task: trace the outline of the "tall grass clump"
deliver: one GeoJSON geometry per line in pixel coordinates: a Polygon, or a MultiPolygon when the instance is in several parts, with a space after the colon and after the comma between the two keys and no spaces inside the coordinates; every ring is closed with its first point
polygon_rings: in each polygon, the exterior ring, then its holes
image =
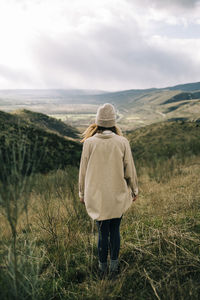
{"type": "Polygon", "coordinates": [[[78,169],[70,166],[64,170],[60,170],[50,173],[47,177],[39,174],[34,193],[34,201],[38,201],[41,205],[35,205],[33,209],[37,221],[37,225],[43,233],[43,239],[47,240],[46,248],[49,255],[49,259],[53,261],[54,265],[58,272],[65,272],[65,277],[71,278],[77,280],[76,276],[85,277],[88,269],[91,268],[93,245],[91,242],[92,234],[92,222],[88,217],[84,208],[83,204],[80,203],[78,195],[78,169]]]}
{"type": "Polygon", "coordinates": [[[16,266],[13,260],[13,250],[11,246],[3,246],[6,253],[5,257],[3,261],[4,265],[3,266],[4,268],[2,273],[1,271],[1,299],[40,299],[42,295],[42,289],[44,285],[44,281],[41,276],[41,270],[45,260],[45,249],[37,247],[35,240],[30,240],[24,237],[21,241],[19,236],[16,250],[17,260],[17,286],[15,287],[16,273],[16,266]]]}
{"type": "MultiPolygon", "coordinates": [[[[1,242],[3,247],[3,251],[0,256],[2,267],[1,271],[2,283],[1,294],[6,299],[48,299],[49,294],[53,297],[62,297],[59,295],[67,295],[71,293],[66,288],[66,286],[71,286],[71,282],[82,282],[94,269],[94,239],[93,224],[87,216],[84,206],[80,203],[77,189],[78,169],[72,166],[68,166],[65,170],[58,170],[45,175],[40,174],[34,175],[34,181],[29,194],[29,203],[28,207],[29,225],[27,228],[26,216],[26,212],[22,211],[18,218],[15,239],[15,248],[12,247],[13,238],[4,226],[4,235],[7,239],[3,242],[3,235],[1,235],[1,242]],[[13,257],[13,255],[16,259],[16,265],[13,257]],[[16,282],[16,287],[12,284],[16,282]]],[[[3,219],[1,215],[1,222],[8,222],[5,214],[3,219]]]]}
{"type": "Polygon", "coordinates": [[[34,167],[34,163],[32,163],[35,159],[29,148],[27,144],[26,138],[23,134],[23,136],[19,136],[19,140],[10,143],[8,152],[3,148],[0,149],[1,179],[0,182],[0,205],[3,213],[10,227],[12,238],[11,250],[9,248],[9,256],[13,266],[13,271],[12,275],[14,291],[15,298],[18,298],[19,288],[19,277],[18,262],[17,239],[17,230],[18,222],[20,217],[25,211],[26,215],[27,221],[28,224],[28,210],[29,196],[31,191],[32,185],[32,174],[34,167]]]}
{"type": "MultiPolygon", "coordinates": [[[[25,271],[25,257],[28,258],[32,250],[33,241],[28,240],[29,225],[29,209],[30,197],[34,184],[35,173],[42,156],[42,151],[40,152],[40,156],[38,156],[37,142],[37,135],[35,138],[34,146],[30,144],[29,140],[24,132],[22,132],[20,126],[15,130],[19,138],[10,139],[4,136],[1,137],[2,143],[0,149],[0,163],[1,167],[0,182],[0,200],[1,214],[4,221],[9,227],[10,235],[9,239],[1,242],[4,247],[4,253],[7,253],[7,257],[4,261],[5,264],[3,268],[4,272],[3,281],[6,279],[7,288],[9,293],[6,298],[21,299],[24,295],[25,290],[27,290],[27,281],[29,280],[25,271]],[[19,236],[19,222],[22,215],[24,219],[24,228],[25,238],[24,243],[27,247],[20,250],[21,244],[19,236]]],[[[30,286],[34,283],[31,281],[30,286]]]]}

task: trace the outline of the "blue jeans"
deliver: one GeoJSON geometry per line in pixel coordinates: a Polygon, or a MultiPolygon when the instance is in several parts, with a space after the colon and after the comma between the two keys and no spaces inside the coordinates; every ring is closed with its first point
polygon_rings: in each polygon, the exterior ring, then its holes
{"type": "Polygon", "coordinates": [[[96,222],[98,229],[99,236],[98,237],[98,251],[99,261],[102,263],[107,263],[108,249],[110,249],[110,256],[111,260],[117,260],[119,255],[120,245],[120,232],[119,230],[122,217],[121,218],[117,218],[100,221],[96,221],[96,222]]]}

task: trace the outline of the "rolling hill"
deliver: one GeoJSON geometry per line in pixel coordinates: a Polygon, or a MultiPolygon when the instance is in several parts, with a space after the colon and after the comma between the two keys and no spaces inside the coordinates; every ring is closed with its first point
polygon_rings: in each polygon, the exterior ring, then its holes
{"type": "Polygon", "coordinates": [[[200,90],[200,82],[196,82],[194,83],[190,83],[177,85],[170,87],[168,87],[168,89],[173,90],[191,91],[200,90]]]}
{"type": "Polygon", "coordinates": [[[36,126],[47,131],[56,133],[62,136],[69,137],[76,139],[78,138],[78,131],[73,127],[66,124],[61,121],[54,118],[48,116],[42,113],[35,112],[24,109],[22,110],[15,111],[11,114],[17,116],[17,118],[26,122],[31,125],[36,126]]]}
{"type": "Polygon", "coordinates": [[[171,122],[162,122],[139,128],[133,131],[127,131],[126,135],[130,142],[131,147],[135,161],[135,162],[139,172],[142,167],[149,167],[155,170],[159,169],[159,173],[153,175],[160,177],[165,176],[165,173],[169,171],[169,169],[174,170],[173,161],[175,160],[181,164],[185,162],[185,160],[195,156],[200,156],[200,126],[199,122],[169,121],[171,122]]]}
{"type": "Polygon", "coordinates": [[[81,145],[77,142],[69,140],[59,134],[51,132],[33,123],[35,122],[29,122],[24,118],[22,118],[15,114],[11,114],[0,111],[0,163],[1,167],[0,180],[5,181],[13,174],[17,172],[24,175],[33,172],[46,173],[52,170],[65,168],[68,166],[78,166],[81,152],[81,145]]]}

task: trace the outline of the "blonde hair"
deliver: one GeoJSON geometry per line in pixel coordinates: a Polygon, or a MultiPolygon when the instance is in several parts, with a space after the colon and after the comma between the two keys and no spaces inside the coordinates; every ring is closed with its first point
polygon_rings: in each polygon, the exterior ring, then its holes
{"type": "Polygon", "coordinates": [[[110,130],[117,134],[118,135],[122,136],[123,135],[121,129],[116,125],[112,127],[107,128],[101,127],[94,123],[90,125],[89,126],[85,131],[84,131],[82,135],[83,135],[83,139],[81,141],[82,144],[87,138],[91,137],[95,134],[97,133],[101,133],[105,130],[110,130]]]}

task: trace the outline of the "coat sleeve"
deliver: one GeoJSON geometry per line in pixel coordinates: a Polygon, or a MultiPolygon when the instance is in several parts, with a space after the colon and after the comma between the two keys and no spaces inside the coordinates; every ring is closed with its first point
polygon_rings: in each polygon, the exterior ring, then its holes
{"type": "Polygon", "coordinates": [[[85,178],[87,168],[88,160],[88,145],[86,141],[85,141],[83,145],[83,147],[81,157],[79,172],[79,196],[80,198],[84,198],[84,194],[85,178]]]}
{"type": "Polygon", "coordinates": [[[129,142],[128,143],[128,139],[125,144],[125,148],[124,163],[124,176],[126,180],[128,185],[131,189],[132,191],[132,195],[138,195],[138,183],[136,170],[132,154],[129,142]]]}

